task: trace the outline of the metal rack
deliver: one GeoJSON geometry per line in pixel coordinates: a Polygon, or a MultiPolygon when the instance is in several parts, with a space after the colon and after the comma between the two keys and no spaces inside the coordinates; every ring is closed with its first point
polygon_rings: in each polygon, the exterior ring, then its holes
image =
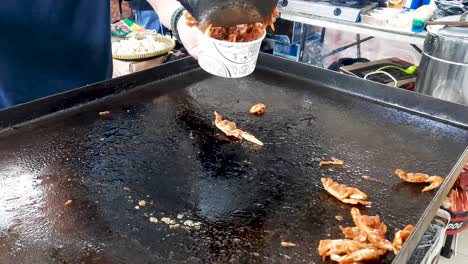
{"type": "MultiPolygon", "coordinates": [[[[282,8],[280,10],[280,17],[283,19],[306,24],[318,26],[324,28],[330,28],[344,31],[354,33],[356,34],[356,42],[339,48],[331,52],[330,54],[336,53],[353,46],[357,46],[357,54],[359,58],[361,53],[360,44],[375,37],[404,42],[409,43],[414,49],[420,53],[422,53],[421,49],[417,46],[423,46],[427,32],[417,33],[390,29],[353,22],[325,17],[307,13],[293,11],[282,8]],[[370,36],[361,40],[361,34],[370,36]]],[[[302,62],[306,31],[302,31],[303,36],[301,43],[301,52],[300,59],[302,62]]],[[[324,31],[322,31],[322,40],[323,38],[324,31]]]]}
{"type": "Polygon", "coordinates": [[[348,32],[383,38],[391,40],[406,42],[412,44],[419,45],[423,45],[426,34],[425,32],[421,33],[417,33],[401,31],[374,26],[367,25],[359,23],[352,22],[324,17],[311,14],[292,11],[282,9],[280,16],[283,19],[327,28],[331,28],[348,32]]]}

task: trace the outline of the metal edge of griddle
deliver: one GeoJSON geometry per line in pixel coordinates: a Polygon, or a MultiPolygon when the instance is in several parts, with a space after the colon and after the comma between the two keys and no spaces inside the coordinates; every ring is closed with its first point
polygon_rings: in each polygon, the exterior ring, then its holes
{"type": "Polygon", "coordinates": [[[198,68],[198,63],[192,58],[178,60],[153,68],[138,72],[128,75],[84,86],[65,92],[45,97],[29,102],[11,107],[0,111],[0,132],[11,129],[34,120],[43,118],[51,114],[89,103],[107,96],[120,93],[138,87],[146,85],[193,70],[198,68]],[[151,76],[150,80],[147,76],[151,76]]]}
{"type": "MultiPolygon", "coordinates": [[[[266,54],[260,53],[258,64],[258,68],[315,83],[355,96],[409,112],[418,114],[431,119],[468,129],[468,115],[464,114],[468,111],[468,106],[461,105],[437,99],[431,97],[401,89],[395,89],[379,83],[366,81],[356,77],[339,73],[302,63],[295,62],[266,54]],[[339,84],[349,84],[345,88],[339,84]]],[[[11,128],[23,123],[63,110],[90,102],[107,96],[125,91],[139,86],[146,85],[199,68],[197,62],[191,58],[187,58],[174,61],[161,66],[106,81],[100,82],[12,107],[0,111],[0,131],[11,128]],[[147,80],[150,75],[152,80],[147,80]]]]}
{"type": "Polygon", "coordinates": [[[468,146],[463,153],[446,178],[446,179],[439,189],[427,208],[418,222],[415,226],[414,230],[400,251],[398,255],[394,258],[393,263],[411,263],[409,261],[411,256],[425,232],[428,227],[435,216],[443,201],[448,195],[451,189],[456,181],[464,166],[468,161],[468,146]]]}
{"type": "Polygon", "coordinates": [[[388,106],[423,116],[427,118],[445,123],[466,129],[468,128],[468,106],[442,100],[418,93],[402,89],[398,89],[382,84],[370,81],[366,81],[361,78],[345,74],[332,71],[303,63],[300,63],[266,54],[260,54],[257,68],[278,73],[282,75],[289,75],[294,78],[306,81],[311,82],[355,96],[375,102],[382,105],[388,106]]]}

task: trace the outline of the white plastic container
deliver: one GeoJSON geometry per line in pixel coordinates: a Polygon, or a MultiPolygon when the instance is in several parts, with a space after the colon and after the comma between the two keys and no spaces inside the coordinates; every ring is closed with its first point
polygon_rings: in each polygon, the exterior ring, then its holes
{"type": "Polygon", "coordinates": [[[252,73],[255,69],[262,41],[266,35],[266,31],[259,39],[249,42],[231,42],[219,40],[209,37],[200,31],[199,34],[201,34],[199,48],[198,62],[201,68],[214,75],[229,78],[238,78],[246,76],[252,73]]]}

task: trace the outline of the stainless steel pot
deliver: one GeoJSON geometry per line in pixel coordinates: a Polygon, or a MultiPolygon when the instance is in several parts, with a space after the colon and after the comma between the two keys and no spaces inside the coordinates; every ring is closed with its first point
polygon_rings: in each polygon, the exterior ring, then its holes
{"type": "MultiPolygon", "coordinates": [[[[423,53],[418,71],[418,76],[415,91],[441,99],[458,103],[468,105],[468,28],[464,27],[455,27],[436,25],[431,25],[427,27],[428,34],[424,44],[423,53]]],[[[466,20],[468,12],[460,16],[450,16],[439,19],[440,20],[449,21],[466,20]]]]}

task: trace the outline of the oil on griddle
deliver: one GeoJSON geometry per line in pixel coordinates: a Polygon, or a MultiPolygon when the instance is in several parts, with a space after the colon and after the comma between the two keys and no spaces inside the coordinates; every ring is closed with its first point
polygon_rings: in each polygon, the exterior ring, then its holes
{"type": "MultiPolygon", "coordinates": [[[[393,173],[396,168],[425,172],[434,175],[446,175],[468,143],[467,131],[416,116],[308,83],[258,70],[253,76],[239,80],[210,77],[201,72],[187,74],[126,94],[109,98],[78,109],[61,113],[39,122],[0,135],[0,263],[321,263],[316,248],[320,239],[343,237],[337,225],[352,225],[349,215],[350,205],[343,204],[325,192],[321,187],[320,178],[325,176],[359,188],[368,194],[373,204],[370,208],[361,207],[362,214],[379,214],[389,227],[389,233],[408,224],[416,224],[435,192],[421,193],[420,186],[402,183],[393,173]],[[244,142],[233,142],[213,126],[213,111],[217,111],[266,143],[262,147],[244,142]],[[269,105],[268,111],[261,117],[253,117],[248,112],[249,107],[259,101],[269,105]],[[345,160],[343,167],[319,167],[319,160],[335,157],[345,160]],[[182,226],[171,228],[161,221],[152,224],[148,217],[170,217],[182,226]],[[201,223],[200,228],[182,228],[185,219],[201,223]],[[281,241],[291,241],[297,245],[291,248],[281,248],[281,241]],[[365,181],[361,175],[370,175],[379,181],[365,181]],[[134,208],[142,198],[146,201],[145,207],[134,208]],[[335,215],[345,215],[344,221],[336,221],[335,215]],[[100,111],[110,111],[110,115],[100,116],[100,111]],[[162,90],[174,90],[167,94],[160,94],[162,90]],[[63,204],[70,199],[74,202],[68,206],[63,204]]],[[[394,254],[388,254],[382,262],[390,263],[394,254]]]]}

